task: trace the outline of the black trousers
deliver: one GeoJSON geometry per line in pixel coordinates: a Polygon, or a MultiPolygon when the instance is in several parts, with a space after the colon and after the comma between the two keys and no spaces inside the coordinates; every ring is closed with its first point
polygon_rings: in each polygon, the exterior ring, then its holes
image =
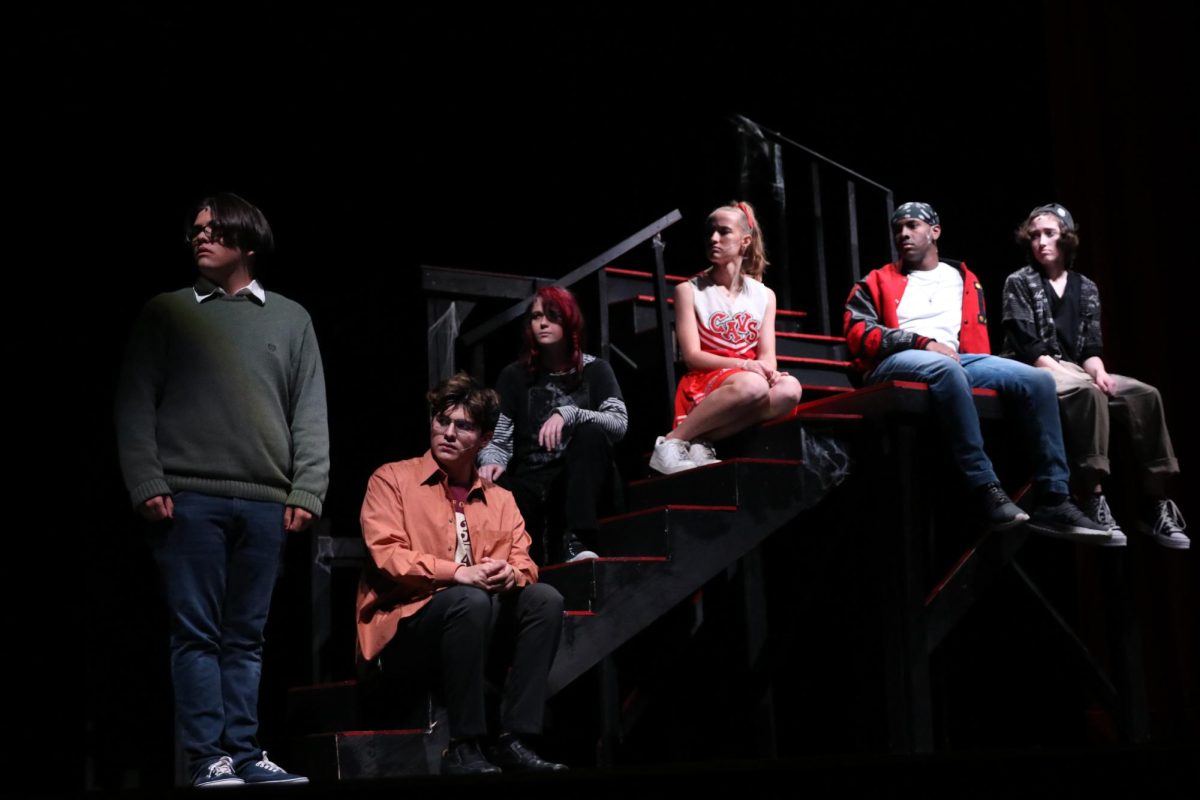
{"type": "Polygon", "coordinates": [[[487,734],[485,683],[486,675],[502,676],[503,691],[499,710],[501,729],[518,735],[535,735],[541,732],[547,695],[547,676],[556,651],[562,627],[563,600],[557,589],[545,584],[534,584],[505,593],[493,594],[472,586],[454,586],[437,593],[417,614],[402,623],[397,636],[387,647],[404,647],[411,662],[412,647],[433,657],[419,659],[439,677],[448,713],[451,738],[481,737],[487,734]]]}
{"type": "Polygon", "coordinates": [[[564,530],[587,533],[597,531],[598,509],[613,470],[613,448],[602,428],[593,423],[584,423],[574,428],[563,458],[535,468],[524,469],[519,465],[502,476],[499,482],[513,493],[530,534],[544,551],[538,563],[546,563],[555,559],[564,530]]]}

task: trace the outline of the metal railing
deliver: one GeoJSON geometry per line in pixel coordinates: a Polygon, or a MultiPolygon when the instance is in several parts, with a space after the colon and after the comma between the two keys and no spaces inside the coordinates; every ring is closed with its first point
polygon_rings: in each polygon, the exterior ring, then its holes
{"type": "Polygon", "coordinates": [[[778,269],[775,287],[781,306],[811,305],[823,334],[840,334],[840,301],[862,274],[861,257],[859,196],[862,190],[879,194],[885,213],[881,222],[862,226],[862,230],[878,230],[886,239],[886,252],[893,261],[896,257],[889,221],[895,206],[892,190],[852,169],[744,116],[735,115],[731,119],[742,138],[741,194],[754,200],[762,195],[762,181],[753,178],[755,162],[759,158],[767,162],[770,203],[778,224],[772,249],[778,269]],[[788,220],[784,156],[786,152],[800,154],[807,162],[808,233],[812,245],[814,302],[797,302],[794,280],[800,273],[793,269],[788,254],[789,232],[793,229],[788,220]],[[825,204],[828,190],[822,188],[822,171],[843,183],[846,223],[843,258],[832,259],[826,231],[834,224],[825,204]],[[844,265],[845,285],[830,282],[830,261],[835,260],[844,265]]]}

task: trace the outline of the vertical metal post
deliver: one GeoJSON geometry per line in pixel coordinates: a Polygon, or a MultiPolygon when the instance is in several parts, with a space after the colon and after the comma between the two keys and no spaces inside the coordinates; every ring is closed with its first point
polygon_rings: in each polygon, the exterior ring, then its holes
{"type": "Polygon", "coordinates": [[[310,634],[310,683],[317,683],[328,678],[323,663],[323,654],[330,638],[332,627],[331,616],[332,600],[332,552],[323,519],[310,532],[309,567],[310,634]]]}
{"type": "Polygon", "coordinates": [[[608,768],[615,764],[615,751],[621,737],[620,709],[617,670],[613,658],[610,654],[603,657],[597,666],[596,674],[599,685],[597,695],[599,705],[600,731],[596,747],[596,765],[600,768],[608,768]]]}
{"type": "Polygon", "coordinates": [[[664,382],[668,427],[673,416],[674,400],[676,386],[675,373],[675,352],[672,327],[668,309],[664,254],[665,245],[660,233],[655,235],[652,241],[655,257],[655,266],[654,281],[656,301],[656,313],[664,367],[664,382]]]}
{"type": "Polygon", "coordinates": [[[830,303],[829,305],[827,267],[824,237],[823,212],[820,183],[819,165],[815,161],[810,164],[812,195],[812,217],[817,278],[818,308],[820,316],[821,332],[825,335],[831,335],[830,303]]]}
{"type": "Polygon", "coordinates": [[[885,194],[886,220],[888,225],[887,232],[889,247],[889,251],[891,255],[891,263],[896,263],[898,260],[898,254],[891,228],[891,217],[895,209],[895,204],[892,192],[889,189],[885,194]]]}
{"type": "Polygon", "coordinates": [[[925,512],[914,477],[917,472],[917,432],[911,420],[897,420],[887,436],[892,447],[885,468],[890,476],[889,502],[880,505],[880,513],[890,519],[894,535],[893,565],[889,572],[885,617],[887,643],[886,656],[890,750],[905,753],[927,753],[933,750],[933,737],[929,661],[923,599],[925,584],[925,512]]]}
{"type": "Polygon", "coordinates": [[[785,177],[783,162],[783,150],[778,142],[771,141],[767,144],[772,158],[773,172],[773,192],[776,205],[775,232],[774,236],[775,250],[772,259],[777,268],[773,287],[776,292],[778,307],[794,309],[793,282],[790,267],[785,177]]]}
{"type": "Polygon", "coordinates": [[[850,283],[858,282],[861,276],[858,223],[856,192],[856,185],[853,179],[847,179],[848,236],[850,283]]]}
{"type": "Polygon", "coordinates": [[[750,679],[749,689],[753,693],[748,699],[754,706],[752,719],[758,757],[777,758],[777,739],[774,712],[773,689],[769,672],[769,661],[766,651],[768,636],[767,601],[761,544],[742,557],[740,571],[742,582],[744,625],[746,634],[747,666],[750,679]]]}
{"type": "Polygon", "coordinates": [[[611,362],[610,343],[610,326],[607,281],[607,271],[603,268],[597,271],[598,318],[598,332],[599,336],[598,347],[601,358],[611,362]]]}
{"type": "Polygon", "coordinates": [[[447,302],[439,298],[428,297],[426,301],[427,317],[426,327],[427,331],[427,361],[428,383],[430,387],[434,386],[441,378],[440,370],[441,364],[437,354],[434,339],[434,327],[448,306],[447,302]]]}
{"type": "Polygon", "coordinates": [[[1127,552],[1121,551],[1099,553],[1107,610],[1107,628],[1112,650],[1112,676],[1118,695],[1118,711],[1120,736],[1126,743],[1143,743],[1150,739],[1150,731],[1145,673],[1142,658],[1142,644],[1130,584],[1124,569],[1127,552]]]}

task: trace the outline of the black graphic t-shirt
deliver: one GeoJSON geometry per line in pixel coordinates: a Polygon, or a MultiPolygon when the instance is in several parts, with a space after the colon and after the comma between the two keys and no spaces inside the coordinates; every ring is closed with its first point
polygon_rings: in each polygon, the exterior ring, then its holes
{"type": "Polygon", "coordinates": [[[492,441],[480,454],[479,464],[502,464],[510,470],[536,468],[560,459],[570,441],[570,434],[576,425],[586,422],[597,423],[613,442],[620,441],[627,427],[627,415],[620,388],[609,364],[590,355],[584,355],[582,376],[577,376],[574,370],[561,374],[541,372],[531,376],[518,361],[508,365],[500,374],[496,387],[501,397],[501,414],[492,441]],[[559,448],[548,452],[538,444],[538,434],[543,424],[555,412],[564,418],[563,436],[559,448]]]}

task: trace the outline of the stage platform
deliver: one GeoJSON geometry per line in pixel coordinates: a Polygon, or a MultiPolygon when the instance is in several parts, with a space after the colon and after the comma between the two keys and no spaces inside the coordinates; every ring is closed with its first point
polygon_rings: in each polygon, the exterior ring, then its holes
{"type": "MultiPolygon", "coordinates": [[[[464,797],[565,798],[693,797],[698,798],[888,797],[939,798],[1019,797],[1098,798],[1106,797],[1193,798],[1200,787],[1200,749],[1199,745],[981,751],[914,756],[835,756],[768,760],[692,763],[605,769],[579,769],[543,776],[513,774],[482,778],[426,777],[240,789],[219,793],[222,797],[385,798],[419,798],[423,800],[464,797]]],[[[154,790],[90,793],[87,797],[133,797],[195,796],[194,789],[171,791],[154,790]]]]}

